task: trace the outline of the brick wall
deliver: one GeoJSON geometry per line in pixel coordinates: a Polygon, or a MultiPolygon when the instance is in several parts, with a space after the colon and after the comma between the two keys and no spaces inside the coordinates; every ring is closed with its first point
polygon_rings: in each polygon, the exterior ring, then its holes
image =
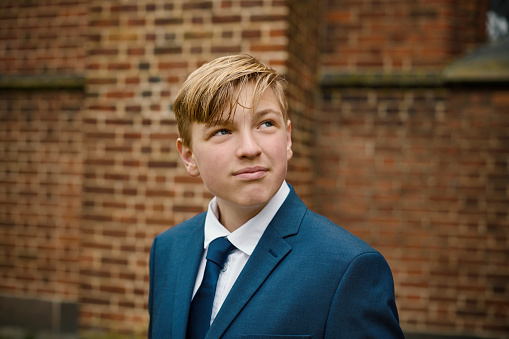
{"type": "Polygon", "coordinates": [[[509,183],[507,163],[509,120],[503,113],[509,110],[506,90],[476,89],[463,90],[423,89],[337,89],[324,91],[324,107],[317,147],[322,164],[317,170],[317,188],[316,203],[318,210],[380,250],[388,260],[394,274],[397,298],[402,326],[409,332],[459,333],[498,336],[509,332],[507,325],[509,295],[506,287],[509,276],[507,262],[509,183]]]}
{"type": "Polygon", "coordinates": [[[321,3],[305,1],[289,1],[289,9],[287,34],[288,40],[288,58],[286,62],[287,68],[286,78],[287,82],[287,94],[289,105],[289,112],[292,123],[292,148],[294,155],[289,164],[289,169],[287,179],[289,183],[293,185],[299,195],[309,207],[313,207],[312,193],[314,172],[313,164],[314,119],[317,113],[317,107],[315,97],[315,89],[317,85],[317,79],[319,56],[319,51],[321,40],[321,28],[320,24],[324,9],[321,3]]]}
{"type": "Polygon", "coordinates": [[[80,130],[80,109],[82,97],[81,93],[35,93],[12,92],[0,94],[0,158],[1,188],[0,193],[1,247],[0,258],[1,268],[0,291],[28,296],[59,297],[74,300],[78,298],[79,270],[79,222],[81,206],[80,198],[82,169],[81,154],[82,140],[80,130]]]}
{"type": "Polygon", "coordinates": [[[466,50],[476,47],[480,39],[484,39],[484,26],[486,9],[489,1],[485,0],[468,1],[440,0],[393,1],[387,0],[363,1],[351,0],[327,0],[327,12],[325,16],[326,43],[324,45],[322,57],[322,65],[325,70],[335,69],[345,71],[391,71],[428,70],[435,71],[437,66],[442,66],[466,50]]]}
{"type": "MultiPolygon", "coordinates": [[[[1,304],[10,306],[1,313],[0,324],[4,324],[5,318],[18,316],[16,322],[22,325],[42,317],[48,317],[47,328],[54,328],[52,319],[60,319],[60,314],[52,313],[63,304],[70,304],[75,313],[79,296],[80,270],[80,248],[81,186],[83,172],[81,152],[82,145],[80,112],[83,95],[79,92],[47,92],[14,92],[0,93],[0,283],[0,298],[6,295],[21,297],[29,301],[40,300],[52,301],[55,307],[44,304],[48,309],[42,313],[31,312],[36,304],[18,302],[11,305],[12,300],[2,298],[1,304]]],[[[76,320],[72,319],[67,328],[76,328],[76,320]]]]}
{"type": "Polygon", "coordinates": [[[488,2],[424,1],[401,2],[387,1],[328,1],[321,69],[322,80],[320,126],[315,148],[322,163],[316,169],[316,188],[314,202],[317,210],[367,241],[384,254],[393,270],[401,323],[406,333],[434,333],[474,336],[508,337],[509,273],[506,263],[509,258],[508,243],[509,172],[507,163],[509,126],[505,112],[509,111],[509,88],[505,85],[491,87],[483,83],[472,87],[435,81],[445,65],[486,41],[483,25],[488,2]],[[412,79],[410,87],[401,87],[401,78],[412,79]]]}
{"type": "Polygon", "coordinates": [[[48,78],[56,79],[64,73],[66,77],[83,72],[85,56],[84,43],[84,29],[87,23],[86,1],[44,1],[2,1],[0,5],[0,77],[2,88],[0,92],[0,298],[3,309],[0,313],[0,324],[26,326],[33,329],[76,330],[76,316],[79,293],[80,232],[83,141],[81,131],[81,110],[84,96],[81,90],[17,90],[16,87],[40,87],[40,74],[45,74],[45,86],[55,86],[48,78]]]}
{"type": "Polygon", "coordinates": [[[8,0],[0,2],[0,69],[3,75],[9,74],[70,73],[83,72],[85,56],[84,43],[84,37],[88,11],[87,0],[50,0],[42,2],[36,1],[18,1],[8,0]]]}

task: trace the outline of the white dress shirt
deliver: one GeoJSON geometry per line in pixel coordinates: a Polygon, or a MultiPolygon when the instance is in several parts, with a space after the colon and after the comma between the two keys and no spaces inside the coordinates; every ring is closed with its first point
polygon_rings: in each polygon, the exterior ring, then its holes
{"type": "Polygon", "coordinates": [[[279,190],[259,213],[232,233],[227,230],[218,220],[218,210],[215,196],[209,204],[205,222],[204,235],[205,235],[204,244],[205,249],[197,275],[193,295],[193,299],[202,281],[206,263],[206,254],[210,243],[217,238],[222,237],[227,237],[230,242],[236,247],[229,255],[221,272],[218,279],[213,305],[211,319],[212,323],[225,299],[259,241],[268,225],[284,202],[290,191],[288,184],[284,181],[279,190]]]}

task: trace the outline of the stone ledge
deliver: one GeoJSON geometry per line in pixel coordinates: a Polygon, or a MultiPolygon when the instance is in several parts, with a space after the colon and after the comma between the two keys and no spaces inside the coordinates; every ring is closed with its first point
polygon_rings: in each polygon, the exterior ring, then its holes
{"type": "Polygon", "coordinates": [[[430,87],[443,86],[443,79],[440,73],[432,72],[387,72],[367,71],[351,72],[331,70],[322,72],[319,78],[319,85],[322,87],[430,87]]]}
{"type": "Polygon", "coordinates": [[[443,78],[445,82],[461,83],[465,82],[470,83],[509,83],[509,38],[501,41],[483,46],[469,53],[453,62],[445,67],[442,73],[443,78]]]}
{"type": "Polygon", "coordinates": [[[83,90],[86,83],[85,77],[81,75],[64,74],[62,75],[47,74],[27,75],[5,75],[0,74],[0,89],[24,90],[41,89],[70,89],[74,90],[78,89],[83,90]]]}
{"type": "Polygon", "coordinates": [[[438,87],[472,85],[478,85],[509,86],[509,38],[502,41],[482,46],[476,50],[452,62],[441,69],[425,71],[398,71],[394,72],[380,71],[345,71],[334,69],[323,69],[318,79],[319,86],[323,88],[332,87],[364,87],[368,88],[389,87],[438,87]]]}

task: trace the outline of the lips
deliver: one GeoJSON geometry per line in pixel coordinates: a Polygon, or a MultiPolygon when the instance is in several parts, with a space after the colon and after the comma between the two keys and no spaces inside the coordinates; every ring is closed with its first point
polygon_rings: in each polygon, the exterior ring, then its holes
{"type": "Polygon", "coordinates": [[[268,169],[264,167],[256,166],[254,167],[247,167],[233,173],[233,176],[239,178],[247,180],[254,180],[262,178],[268,171],[268,169]]]}

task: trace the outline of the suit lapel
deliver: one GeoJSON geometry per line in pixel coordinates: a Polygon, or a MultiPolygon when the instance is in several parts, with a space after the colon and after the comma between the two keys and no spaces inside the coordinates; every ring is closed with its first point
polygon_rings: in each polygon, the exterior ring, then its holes
{"type": "Polygon", "coordinates": [[[231,323],[275,268],[278,263],[291,251],[291,247],[284,238],[297,233],[302,219],[307,209],[301,200],[297,196],[292,188],[290,193],[285,202],[268,226],[259,242],[231,290],[221,308],[210,328],[206,338],[220,338],[231,323]]]}
{"type": "Polygon", "coordinates": [[[174,295],[173,332],[173,337],[178,338],[185,338],[189,311],[197,273],[203,253],[204,229],[204,218],[200,218],[196,224],[191,226],[189,232],[178,244],[178,250],[174,252],[177,256],[176,261],[179,268],[177,274],[174,295]]]}

